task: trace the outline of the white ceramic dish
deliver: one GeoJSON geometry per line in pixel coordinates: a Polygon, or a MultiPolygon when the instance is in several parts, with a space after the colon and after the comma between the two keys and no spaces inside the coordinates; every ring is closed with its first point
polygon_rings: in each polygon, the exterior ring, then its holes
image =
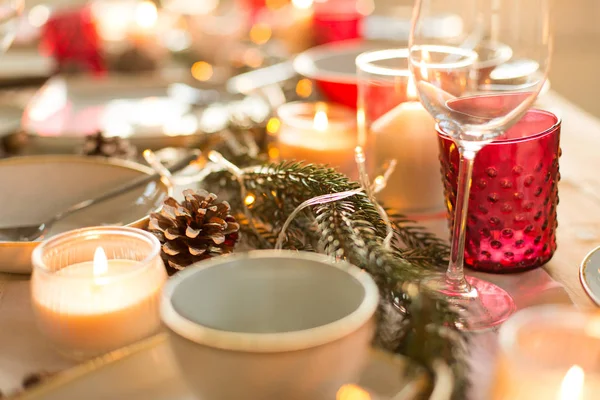
{"type": "Polygon", "coordinates": [[[599,246],[586,255],[580,266],[580,280],[584,289],[588,295],[596,305],[600,306],[600,248],[599,246]]]}
{"type": "MultiPolygon", "coordinates": [[[[137,163],[99,158],[74,156],[35,156],[11,158],[0,160],[0,208],[0,226],[9,226],[33,224],[41,222],[71,205],[83,200],[97,196],[116,186],[130,181],[142,175],[155,173],[152,169],[137,163]]],[[[103,225],[126,225],[136,227],[144,227],[147,221],[147,216],[150,212],[159,208],[163,200],[173,192],[171,186],[163,181],[155,181],[143,187],[75,213],[54,224],[47,235],[51,235],[80,227],[103,225]]],[[[31,273],[30,254],[38,242],[0,242],[0,272],[23,273],[31,273]]]]}
{"type": "MultiPolygon", "coordinates": [[[[71,399],[102,400],[126,399],[131,400],[195,400],[180,376],[164,333],[68,370],[43,384],[16,398],[22,400],[67,400],[71,399]]],[[[368,367],[364,372],[359,383],[364,390],[369,392],[371,400],[379,400],[388,399],[401,393],[401,399],[413,399],[421,386],[425,381],[424,375],[417,376],[413,381],[403,381],[404,373],[411,363],[406,359],[373,350],[371,354],[368,367]]],[[[348,396],[343,398],[365,398],[348,396]]]]}

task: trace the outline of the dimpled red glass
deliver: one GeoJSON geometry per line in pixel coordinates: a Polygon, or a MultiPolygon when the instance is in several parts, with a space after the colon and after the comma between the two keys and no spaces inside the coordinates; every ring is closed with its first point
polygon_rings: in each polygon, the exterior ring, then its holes
{"type": "MultiPolygon", "coordinates": [[[[480,150],[475,160],[472,179],[466,235],[465,264],[475,270],[497,273],[517,272],[539,267],[550,260],[556,248],[556,238],[558,193],[557,184],[560,178],[559,169],[559,156],[560,120],[552,113],[539,110],[529,110],[519,122],[503,135],[480,150]]],[[[440,132],[439,137],[441,165],[450,225],[454,214],[459,158],[457,148],[448,137],[440,132]]]]}

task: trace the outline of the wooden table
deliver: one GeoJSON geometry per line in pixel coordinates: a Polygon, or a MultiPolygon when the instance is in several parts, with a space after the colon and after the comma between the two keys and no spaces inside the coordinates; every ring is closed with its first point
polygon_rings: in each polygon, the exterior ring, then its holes
{"type": "MultiPolygon", "coordinates": [[[[539,101],[539,107],[551,110],[563,118],[561,172],[558,239],[558,249],[553,259],[545,268],[556,282],[540,269],[519,274],[503,275],[483,274],[483,278],[502,286],[513,295],[519,309],[536,304],[557,303],[573,303],[583,308],[595,307],[583,290],[578,277],[579,264],[589,251],[600,244],[600,162],[596,156],[596,149],[600,150],[600,120],[589,115],[555,93],[550,92],[539,101]]],[[[17,386],[24,375],[33,371],[44,370],[56,371],[70,367],[74,364],[60,358],[36,329],[29,300],[29,276],[0,274],[0,390],[7,391],[17,386]]],[[[497,344],[496,334],[492,333],[480,335],[471,344],[473,348],[472,369],[476,375],[469,399],[485,399],[492,376],[497,344]]],[[[441,219],[434,223],[445,229],[445,221],[441,219]]]]}
{"type": "Polygon", "coordinates": [[[583,308],[596,307],[584,291],[579,280],[578,268],[586,254],[600,244],[600,156],[600,120],[583,111],[573,104],[555,93],[550,92],[539,99],[539,106],[555,113],[562,118],[561,143],[563,154],[560,160],[560,169],[562,177],[559,187],[560,202],[558,208],[559,227],[557,231],[558,249],[553,258],[545,267],[549,274],[557,281],[563,284],[576,305],[583,308]]]}

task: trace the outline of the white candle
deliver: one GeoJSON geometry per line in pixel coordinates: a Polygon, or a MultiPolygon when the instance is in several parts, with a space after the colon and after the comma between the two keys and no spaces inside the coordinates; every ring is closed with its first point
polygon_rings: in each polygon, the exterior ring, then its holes
{"type": "Polygon", "coordinates": [[[85,357],[103,353],[142,339],[158,329],[160,323],[157,308],[161,287],[166,278],[166,273],[159,258],[153,262],[159,264],[142,269],[140,261],[124,259],[107,259],[103,249],[99,246],[95,252],[93,261],[80,262],[65,267],[53,273],[51,279],[32,279],[32,302],[40,328],[58,348],[77,357],[85,357]]]}
{"type": "MultiPolygon", "coordinates": [[[[384,205],[406,212],[420,213],[441,210],[443,206],[443,193],[438,156],[438,142],[434,120],[418,101],[410,100],[400,104],[373,122],[371,128],[372,145],[371,150],[375,155],[375,159],[379,164],[395,158],[397,162],[395,171],[391,176],[386,187],[379,195],[384,205]]],[[[409,99],[414,99],[416,95],[414,84],[411,78],[407,87],[407,94],[409,99]]]]}
{"type": "Polygon", "coordinates": [[[357,142],[355,115],[351,110],[336,105],[324,103],[311,103],[295,102],[285,104],[278,109],[278,116],[281,124],[279,129],[277,138],[279,154],[279,158],[283,160],[302,160],[317,164],[327,164],[333,167],[338,167],[340,171],[352,175],[356,169],[354,161],[354,152],[357,142]]]}

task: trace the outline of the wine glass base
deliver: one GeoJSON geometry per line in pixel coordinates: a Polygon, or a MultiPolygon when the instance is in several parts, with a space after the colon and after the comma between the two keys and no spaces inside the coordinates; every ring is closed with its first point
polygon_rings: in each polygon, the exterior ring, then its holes
{"type": "Polygon", "coordinates": [[[511,296],[503,289],[498,286],[486,281],[470,276],[464,277],[469,285],[457,286],[446,280],[446,275],[425,279],[423,282],[426,288],[440,294],[452,304],[465,311],[465,324],[460,323],[456,325],[461,329],[467,331],[480,331],[493,329],[508,319],[516,310],[515,304],[511,296]]]}

